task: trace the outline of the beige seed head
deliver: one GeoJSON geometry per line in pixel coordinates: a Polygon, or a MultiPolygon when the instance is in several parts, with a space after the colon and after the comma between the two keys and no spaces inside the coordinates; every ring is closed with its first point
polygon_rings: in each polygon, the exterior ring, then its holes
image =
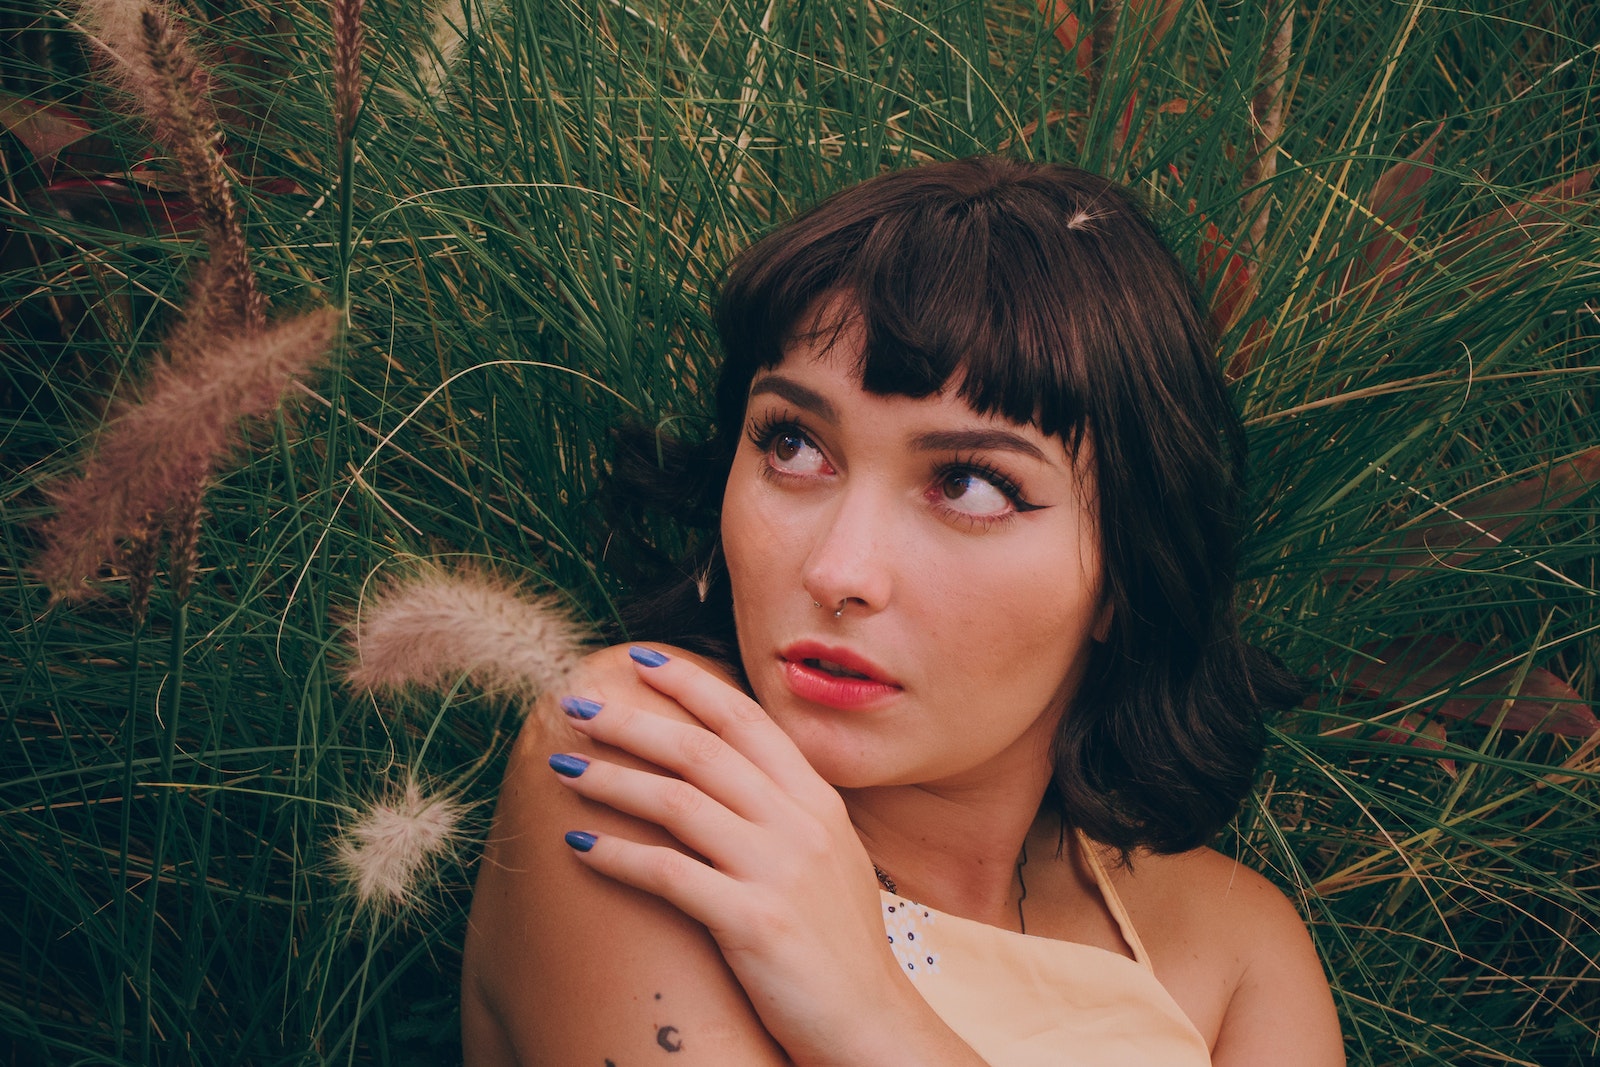
{"type": "Polygon", "coordinates": [[[343,827],[335,846],[335,862],[340,880],[350,888],[359,906],[388,913],[415,905],[426,880],[434,875],[441,861],[455,849],[462,839],[461,821],[466,809],[461,803],[442,795],[428,795],[414,779],[409,779],[401,790],[365,808],[343,827]]]}
{"type": "Polygon", "coordinates": [[[560,683],[579,657],[587,636],[554,599],[532,597],[499,577],[479,571],[448,572],[429,564],[414,575],[390,585],[360,611],[354,634],[355,663],[347,670],[347,681],[360,692],[393,693],[414,687],[444,693],[464,675],[480,690],[514,699],[526,707],[542,693],[560,683]]]}

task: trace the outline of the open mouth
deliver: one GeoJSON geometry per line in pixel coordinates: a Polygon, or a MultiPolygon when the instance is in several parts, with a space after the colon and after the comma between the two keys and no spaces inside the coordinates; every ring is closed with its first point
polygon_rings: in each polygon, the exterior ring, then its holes
{"type": "Polygon", "coordinates": [[[835,677],[865,680],[871,680],[871,676],[861,672],[850,669],[832,661],[816,658],[805,658],[800,661],[806,667],[821,671],[835,677]]]}
{"type": "Polygon", "coordinates": [[[899,699],[904,689],[888,670],[852,648],[828,645],[812,640],[799,640],[785,647],[778,654],[786,683],[791,693],[812,704],[844,710],[872,710],[887,707],[899,699]]]}

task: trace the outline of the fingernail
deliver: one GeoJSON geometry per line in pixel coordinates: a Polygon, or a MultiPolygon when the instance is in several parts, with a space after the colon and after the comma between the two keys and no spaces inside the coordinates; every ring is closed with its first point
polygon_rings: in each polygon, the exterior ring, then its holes
{"type": "Polygon", "coordinates": [[[560,705],[568,716],[583,720],[588,720],[594,718],[604,706],[597,702],[585,698],[574,696],[568,696],[561,699],[560,705]]]}
{"type": "Polygon", "coordinates": [[[595,834],[579,831],[570,831],[565,834],[565,840],[568,845],[579,852],[587,852],[591,850],[597,839],[595,834]]]}
{"type": "Polygon", "coordinates": [[[581,775],[589,765],[589,761],[579,756],[561,753],[550,755],[548,762],[551,768],[564,777],[575,778],[581,775]]]}
{"type": "Polygon", "coordinates": [[[632,646],[629,650],[629,656],[637,663],[643,666],[652,668],[661,666],[667,662],[669,657],[657,651],[640,646],[632,646]]]}

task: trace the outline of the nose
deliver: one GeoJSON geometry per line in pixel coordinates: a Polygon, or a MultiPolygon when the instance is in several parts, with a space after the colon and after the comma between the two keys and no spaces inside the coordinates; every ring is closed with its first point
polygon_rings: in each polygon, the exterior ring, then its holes
{"type": "Polygon", "coordinates": [[[888,605],[894,585],[894,537],[892,511],[887,500],[870,486],[858,484],[837,495],[821,520],[803,570],[803,584],[811,599],[830,612],[876,612],[888,605]]]}

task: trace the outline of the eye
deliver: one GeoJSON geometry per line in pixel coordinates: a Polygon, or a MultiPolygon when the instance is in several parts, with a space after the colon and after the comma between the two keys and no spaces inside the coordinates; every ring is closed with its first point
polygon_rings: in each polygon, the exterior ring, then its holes
{"type": "Polygon", "coordinates": [[[775,467],[786,472],[801,474],[820,473],[827,465],[820,451],[799,431],[790,428],[776,434],[768,450],[769,459],[775,467]]]}
{"type": "Polygon", "coordinates": [[[1032,503],[1025,499],[1019,486],[999,471],[977,462],[968,461],[953,464],[940,471],[927,494],[929,501],[947,517],[976,529],[982,529],[1006,522],[1021,513],[1039,510],[1046,506],[1032,503]]]}
{"type": "Polygon", "coordinates": [[[1015,505],[1011,495],[984,474],[970,470],[956,470],[944,474],[937,486],[941,506],[959,514],[976,518],[1000,518],[1011,512],[1015,505]]]}
{"type": "Polygon", "coordinates": [[[754,447],[764,454],[765,470],[772,474],[803,477],[833,473],[831,466],[824,455],[802,428],[791,422],[774,420],[753,423],[747,431],[747,436],[754,447]]]}

